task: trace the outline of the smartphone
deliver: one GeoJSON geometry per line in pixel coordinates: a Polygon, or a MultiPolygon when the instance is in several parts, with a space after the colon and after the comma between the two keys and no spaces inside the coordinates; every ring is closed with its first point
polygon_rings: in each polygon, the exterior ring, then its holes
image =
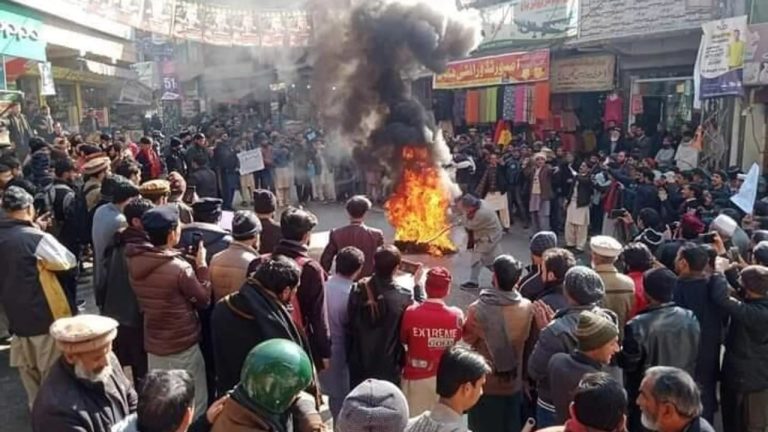
{"type": "Polygon", "coordinates": [[[729,261],[734,262],[739,262],[741,258],[740,256],[740,252],[738,248],[739,247],[732,247],[728,249],[727,254],[729,261]]]}
{"type": "Polygon", "coordinates": [[[420,265],[420,263],[404,259],[402,259],[399,268],[403,272],[411,274],[415,274],[418,269],[420,265]]]}
{"type": "Polygon", "coordinates": [[[625,209],[614,209],[610,211],[609,217],[612,219],[616,219],[622,217],[623,217],[627,214],[627,210],[625,209]]]}
{"type": "Polygon", "coordinates": [[[707,244],[711,244],[715,243],[716,237],[716,233],[712,232],[708,232],[710,233],[704,233],[699,235],[699,239],[702,243],[707,244]]]}
{"type": "Polygon", "coordinates": [[[202,241],[203,241],[203,237],[202,233],[201,233],[196,232],[192,234],[192,240],[191,245],[188,246],[188,254],[193,256],[197,256],[199,246],[202,241]]]}

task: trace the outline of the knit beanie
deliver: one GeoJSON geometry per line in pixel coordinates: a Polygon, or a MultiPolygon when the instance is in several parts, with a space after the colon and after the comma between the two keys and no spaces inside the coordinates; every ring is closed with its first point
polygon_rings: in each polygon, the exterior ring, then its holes
{"type": "Polygon", "coordinates": [[[567,295],[580,305],[587,305],[598,302],[603,299],[605,292],[604,283],[598,274],[590,268],[585,266],[574,266],[567,271],[564,278],[564,289],[567,295]]]}
{"type": "Polygon", "coordinates": [[[450,272],[445,267],[434,267],[428,271],[426,276],[425,289],[428,298],[442,299],[448,295],[452,279],[450,272]]]}
{"type": "Polygon", "coordinates": [[[667,268],[656,268],[648,270],[643,274],[643,287],[647,296],[658,302],[665,303],[671,301],[673,297],[673,293],[677,283],[677,277],[674,272],[667,268]]]}
{"type": "Polygon", "coordinates": [[[348,394],[344,400],[341,410],[337,419],[337,432],[401,432],[406,428],[409,417],[408,405],[405,397],[399,388],[390,382],[374,379],[368,379],[360,384],[348,394]]]}
{"type": "Polygon", "coordinates": [[[551,231],[540,231],[533,235],[530,241],[529,246],[531,253],[536,256],[542,256],[545,251],[549,249],[557,247],[557,237],[555,233],[551,231]]]}
{"type": "Polygon", "coordinates": [[[258,189],[253,192],[253,199],[254,211],[258,214],[269,214],[275,212],[277,206],[276,199],[275,195],[271,191],[263,189],[258,189]]]}
{"type": "Polygon", "coordinates": [[[619,335],[618,329],[612,320],[601,314],[590,311],[585,311],[580,314],[575,333],[578,343],[578,349],[583,352],[592,351],[605,345],[611,341],[619,335]]]}

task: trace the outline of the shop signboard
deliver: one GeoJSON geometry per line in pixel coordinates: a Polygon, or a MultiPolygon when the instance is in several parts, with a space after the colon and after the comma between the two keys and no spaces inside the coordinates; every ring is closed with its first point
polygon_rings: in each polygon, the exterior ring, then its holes
{"type": "Polygon", "coordinates": [[[702,24],[703,33],[698,55],[699,94],[701,99],[724,96],[743,96],[743,83],[744,61],[747,48],[747,16],[740,16],[706,23],[702,24]]]}
{"type": "Polygon", "coordinates": [[[749,32],[747,53],[745,58],[744,71],[744,86],[751,86],[768,85],[768,23],[754,24],[749,26],[749,32]]]}
{"type": "Polygon", "coordinates": [[[45,42],[41,37],[42,29],[42,23],[36,13],[28,9],[10,4],[6,2],[0,2],[0,54],[7,56],[18,57],[38,61],[46,61],[45,42]]]}
{"type": "Polygon", "coordinates": [[[502,55],[468,59],[449,63],[445,72],[434,76],[433,83],[433,89],[452,89],[545,81],[549,79],[550,71],[550,63],[549,50],[545,49],[536,51],[512,53],[502,55]]]}
{"type": "Polygon", "coordinates": [[[166,101],[177,100],[181,99],[181,90],[177,73],[176,74],[175,63],[171,61],[166,61],[161,64],[161,79],[162,95],[161,100],[166,101]]]}
{"type": "Polygon", "coordinates": [[[610,54],[602,55],[582,56],[552,60],[552,70],[550,80],[551,93],[593,92],[606,91],[614,89],[615,56],[610,54]]]}
{"type": "Polygon", "coordinates": [[[578,0],[515,0],[489,6],[479,9],[484,37],[480,47],[488,47],[508,44],[512,41],[557,39],[575,36],[578,29],[578,0]]]}

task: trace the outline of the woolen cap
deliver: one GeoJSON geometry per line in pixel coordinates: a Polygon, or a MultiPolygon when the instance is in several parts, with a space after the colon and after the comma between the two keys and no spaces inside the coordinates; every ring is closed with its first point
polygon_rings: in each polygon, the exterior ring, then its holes
{"type": "Polygon", "coordinates": [[[272,213],[276,211],[277,204],[275,195],[271,191],[264,189],[258,189],[253,192],[253,199],[254,211],[259,214],[268,214],[272,213]]]}
{"type": "Polygon", "coordinates": [[[401,390],[390,382],[374,379],[367,379],[352,390],[345,398],[337,420],[337,432],[401,432],[405,430],[409,417],[409,410],[407,401],[401,390]]]}
{"type": "Polygon", "coordinates": [[[236,211],[232,220],[232,235],[235,240],[242,240],[250,238],[262,231],[262,226],[257,216],[252,211],[236,211]]]}
{"type": "Polygon", "coordinates": [[[557,247],[557,236],[554,232],[550,231],[541,231],[534,234],[531,239],[529,245],[530,250],[532,254],[538,256],[542,256],[544,252],[550,249],[557,247]]]}
{"type": "Polygon", "coordinates": [[[428,298],[432,298],[441,299],[447,296],[449,292],[452,279],[450,272],[445,267],[433,267],[427,272],[425,286],[425,290],[428,298]]]}
{"type": "Polygon", "coordinates": [[[647,296],[658,302],[665,303],[672,300],[674,290],[677,284],[677,278],[676,273],[665,267],[647,270],[643,275],[643,287],[647,296]]]}
{"type": "Polygon", "coordinates": [[[171,190],[169,181],[160,179],[148,181],[142,184],[139,189],[142,196],[149,199],[155,199],[170,194],[171,190]]]}
{"type": "Polygon", "coordinates": [[[589,311],[583,311],[579,316],[578,323],[576,328],[575,335],[578,341],[578,349],[583,352],[587,352],[601,347],[618,337],[619,333],[617,326],[611,319],[600,313],[589,311]]]}
{"type": "Polygon", "coordinates": [[[9,211],[17,211],[25,209],[33,205],[34,199],[26,190],[18,186],[8,186],[3,194],[2,201],[2,208],[9,211]]]}
{"type": "Polygon", "coordinates": [[[73,317],[58,318],[50,327],[49,332],[56,342],[57,347],[64,353],[72,354],[90,352],[103,347],[114,340],[117,334],[118,322],[111,318],[99,315],[85,314],[81,314],[73,317]]]}
{"type": "Polygon", "coordinates": [[[83,166],[83,173],[87,175],[92,175],[97,174],[104,171],[110,167],[111,162],[109,158],[104,156],[100,156],[87,161],[83,166]]]}
{"type": "Polygon", "coordinates": [[[179,215],[178,206],[174,205],[163,205],[161,206],[155,207],[145,212],[141,219],[142,224],[145,230],[167,230],[179,225],[179,215]]]}
{"type": "Polygon", "coordinates": [[[683,215],[681,219],[681,229],[685,231],[694,232],[698,234],[703,232],[706,226],[702,221],[693,214],[688,213],[683,215]]]}
{"type": "Polygon", "coordinates": [[[613,258],[618,257],[622,250],[622,244],[612,237],[603,235],[599,235],[597,236],[593,236],[590,241],[590,250],[596,255],[604,257],[613,258]]]}
{"type": "Polygon", "coordinates": [[[568,296],[580,305],[587,305],[595,303],[603,299],[605,292],[605,287],[603,282],[599,275],[591,268],[584,266],[574,266],[567,271],[564,278],[564,290],[568,296]]]}

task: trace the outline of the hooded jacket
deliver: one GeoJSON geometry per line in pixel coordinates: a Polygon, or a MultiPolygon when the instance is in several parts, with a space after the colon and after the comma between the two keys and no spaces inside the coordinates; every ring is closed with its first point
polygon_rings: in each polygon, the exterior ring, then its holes
{"type": "Polygon", "coordinates": [[[54,273],[71,269],[77,265],[76,257],[51,235],[40,230],[30,222],[5,218],[0,221],[0,250],[7,252],[0,261],[0,300],[8,317],[11,334],[22,337],[28,337],[48,334],[50,326],[55,319],[72,315],[72,311],[59,281],[54,273]]]}
{"type": "Polygon", "coordinates": [[[126,248],[130,281],[144,316],[144,344],[147,352],[159,356],[175,354],[185,350],[199,342],[201,334],[201,326],[197,309],[204,309],[210,304],[211,292],[208,267],[198,267],[195,271],[190,263],[184,260],[178,251],[156,247],[148,243],[129,244],[126,248]]]}

